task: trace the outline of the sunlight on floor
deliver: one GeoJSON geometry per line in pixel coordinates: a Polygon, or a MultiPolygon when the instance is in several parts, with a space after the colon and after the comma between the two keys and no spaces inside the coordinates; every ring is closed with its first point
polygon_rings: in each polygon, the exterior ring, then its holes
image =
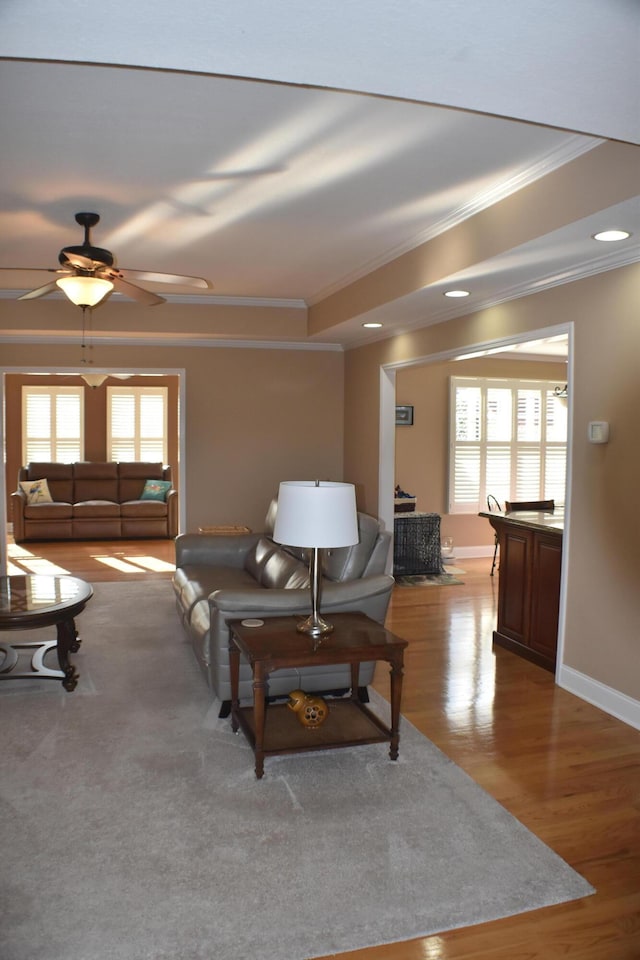
{"type": "Polygon", "coordinates": [[[10,558],[8,562],[8,575],[33,574],[56,576],[68,575],[71,571],[43,558],[39,558],[32,555],[25,551],[26,556],[14,557],[10,558]]]}
{"type": "Polygon", "coordinates": [[[153,557],[130,557],[102,556],[94,555],[92,559],[107,566],[120,571],[130,573],[143,573],[151,571],[162,572],[169,572],[175,569],[173,565],[153,557]]]}
{"type": "Polygon", "coordinates": [[[8,555],[15,558],[30,557],[35,556],[32,552],[21,546],[10,542],[8,545],[8,555]]]}

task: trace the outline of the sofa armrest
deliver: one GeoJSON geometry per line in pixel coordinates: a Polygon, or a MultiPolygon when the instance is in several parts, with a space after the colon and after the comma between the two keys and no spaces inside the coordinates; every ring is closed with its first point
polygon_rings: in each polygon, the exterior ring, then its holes
{"type": "Polygon", "coordinates": [[[24,508],[27,502],[27,498],[23,491],[20,489],[11,494],[11,516],[13,527],[13,536],[16,543],[24,540],[25,531],[24,522],[24,508]]]}
{"type": "Polygon", "coordinates": [[[178,491],[175,489],[170,489],[167,494],[166,500],[167,504],[167,529],[168,537],[174,538],[178,535],[179,527],[179,504],[178,491]]]}
{"type": "MultiPolygon", "coordinates": [[[[209,595],[210,610],[227,619],[233,619],[257,616],[271,616],[310,613],[310,588],[272,589],[246,587],[246,588],[216,590],[209,595]]],[[[346,609],[353,610],[362,609],[365,613],[369,604],[379,598],[386,598],[387,604],[395,581],[389,575],[377,575],[372,577],[340,582],[323,581],[320,605],[321,612],[346,609]]]]}
{"type": "Polygon", "coordinates": [[[175,541],[176,559],[176,567],[191,565],[226,566],[242,568],[248,553],[257,543],[261,534],[248,534],[227,536],[187,533],[178,536],[175,541]]]}

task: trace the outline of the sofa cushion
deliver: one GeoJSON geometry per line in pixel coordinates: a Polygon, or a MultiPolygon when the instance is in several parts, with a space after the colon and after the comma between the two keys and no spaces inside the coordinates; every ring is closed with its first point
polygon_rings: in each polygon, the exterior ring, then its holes
{"type": "Polygon", "coordinates": [[[31,480],[46,478],[51,496],[54,502],[72,503],[74,498],[73,491],[73,464],[46,462],[30,462],[26,468],[26,479],[31,480]]]}
{"type": "Polygon", "coordinates": [[[120,518],[120,504],[105,500],[89,500],[73,504],[73,515],[74,519],[89,518],[120,518]]]}
{"type": "Polygon", "coordinates": [[[146,480],[171,480],[171,473],[169,468],[165,468],[161,462],[141,462],[118,462],[119,498],[120,502],[140,500],[146,480]]]}
{"type": "Polygon", "coordinates": [[[263,568],[260,582],[262,586],[269,589],[298,588],[309,586],[309,572],[307,567],[301,562],[289,554],[283,549],[279,549],[268,558],[263,568]]]}
{"type": "Polygon", "coordinates": [[[359,542],[351,546],[326,550],[323,557],[323,570],[324,576],[333,581],[341,581],[357,579],[362,577],[379,534],[379,522],[371,516],[359,512],[357,516],[358,522],[359,542]]]}
{"type": "Polygon", "coordinates": [[[278,549],[278,545],[272,540],[262,536],[256,543],[254,547],[249,550],[246,555],[244,565],[245,570],[253,577],[256,583],[260,583],[264,566],[269,557],[278,549]]]}
{"type": "Polygon", "coordinates": [[[42,478],[44,479],[20,481],[20,486],[27,498],[28,505],[42,503],[51,503],[52,499],[46,478],[42,478]]]}
{"type": "Polygon", "coordinates": [[[120,508],[121,516],[134,519],[139,518],[152,517],[165,518],[167,515],[167,505],[165,501],[153,500],[134,500],[120,504],[120,508]]]}
{"type": "Polygon", "coordinates": [[[117,462],[78,462],[74,464],[74,495],[76,503],[91,501],[110,501],[117,504],[119,500],[117,462]]]}
{"type": "Polygon", "coordinates": [[[72,504],[68,503],[53,502],[51,503],[27,504],[24,509],[24,518],[30,520],[54,520],[71,519],[73,510],[72,504]]]}

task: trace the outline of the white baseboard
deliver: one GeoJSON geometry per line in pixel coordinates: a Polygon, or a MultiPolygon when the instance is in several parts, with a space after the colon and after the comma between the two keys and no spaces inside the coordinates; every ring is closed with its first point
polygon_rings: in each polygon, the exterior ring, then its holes
{"type": "Polygon", "coordinates": [[[492,546],[476,546],[460,547],[455,544],[454,549],[456,560],[467,558],[474,558],[493,557],[494,547],[492,546]]]}
{"type": "Polygon", "coordinates": [[[558,685],[616,718],[635,728],[640,730],[640,702],[567,666],[561,666],[556,677],[558,685]]]}

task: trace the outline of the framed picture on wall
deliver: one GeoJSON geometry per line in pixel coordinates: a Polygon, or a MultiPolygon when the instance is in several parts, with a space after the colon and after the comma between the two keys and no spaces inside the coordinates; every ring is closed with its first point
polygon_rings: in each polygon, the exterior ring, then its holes
{"type": "Polygon", "coordinates": [[[414,409],[412,405],[400,405],[395,407],[396,417],[395,421],[396,425],[413,425],[413,417],[414,409]]]}

